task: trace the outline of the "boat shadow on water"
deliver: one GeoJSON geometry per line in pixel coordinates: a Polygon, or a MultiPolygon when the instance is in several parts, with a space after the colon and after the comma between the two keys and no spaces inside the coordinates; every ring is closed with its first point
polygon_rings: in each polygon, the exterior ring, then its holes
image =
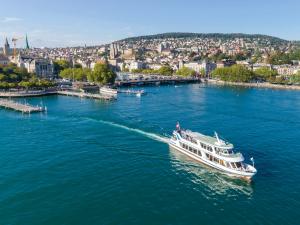
{"type": "Polygon", "coordinates": [[[248,197],[252,197],[253,191],[253,187],[254,183],[244,180],[239,179],[235,177],[230,177],[213,168],[207,166],[179,152],[171,147],[169,147],[169,151],[171,160],[171,164],[174,169],[179,173],[189,174],[193,183],[203,186],[205,190],[203,194],[206,198],[213,198],[217,195],[221,195],[229,197],[236,197],[242,195],[244,195],[248,197]]]}

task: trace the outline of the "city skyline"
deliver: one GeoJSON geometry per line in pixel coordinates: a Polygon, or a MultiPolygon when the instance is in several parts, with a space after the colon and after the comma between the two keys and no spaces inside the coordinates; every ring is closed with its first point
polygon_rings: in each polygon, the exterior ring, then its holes
{"type": "Polygon", "coordinates": [[[266,1],[262,2],[255,0],[250,3],[235,1],[227,2],[217,1],[213,4],[202,1],[187,1],[184,5],[178,1],[170,1],[160,2],[156,0],[149,2],[142,2],[134,0],[123,2],[111,2],[90,0],[83,2],[76,2],[68,1],[60,2],[56,0],[42,3],[36,0],[24,2],[17,0],[13,2],[2,2],[1,6],[6,9],[0,18],[0,40],[3,44],[6,37],[24,37],[24,39],[18,43],[19,47],[23,47],[25,42],[25,35],[27,34],[32,47],[59,47],[91,45],[98,45],[129,37],[169,32],[223,33],[234,33],[265,34],[288,40],[300,40],[300,31],[293,29],[300,21],[297,11],[300,5],[297,1],[290,0],[283,2],[266,1]]]}

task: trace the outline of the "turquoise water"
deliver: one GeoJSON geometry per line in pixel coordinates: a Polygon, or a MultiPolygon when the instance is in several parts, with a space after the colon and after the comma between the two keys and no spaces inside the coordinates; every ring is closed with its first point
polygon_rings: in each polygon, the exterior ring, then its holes
{"type": "Polygon", "coordinates": [[[48,108],[48,114],[33,114],[29,116],[14,112],[0,109],[1,165],[0,182],[0,224],[173,224],[299,224],[298,214],[300,206],[300,92],[281,90],[186,85],[176,88],[172,86],[146,88],[149,94],[141,98],[123,95],[115,102],[102,102],[93,100],[59,96],[27,99],[30,104],[45,104],[48,108]],[[247,160],[253,155],[258,172],[251,184],[227,177],[203,166],[168,147],[160,136],[170,134],[177,120],[184,127],[211,135],[216,131],[223,137],[232,142],[244,155],[247,160]]]}

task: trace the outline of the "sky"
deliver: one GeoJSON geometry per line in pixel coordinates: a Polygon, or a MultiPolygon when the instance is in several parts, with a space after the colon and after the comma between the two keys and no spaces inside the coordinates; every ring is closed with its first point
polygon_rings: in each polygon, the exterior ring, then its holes
{"type": "Polygon", "coordinates": [[[55,47],[97,45],[107,43],[128,37],[169,32],[226,33],[266,34],[289,40],[300,40],[300,0],[253,0],[249,1],[241,0],[126,0],[120,1],[106,0],[5,0],[0,0],[0,47],[7,36],[10,42],[12,37],[20,38],[17,45],[22,48],[25,44],[25,35],[28,34],[29,44],[33,47],[55,47]]]}

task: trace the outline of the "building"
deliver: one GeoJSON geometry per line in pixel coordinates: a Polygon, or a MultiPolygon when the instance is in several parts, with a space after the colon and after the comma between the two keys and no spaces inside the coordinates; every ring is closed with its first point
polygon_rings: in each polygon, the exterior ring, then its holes
{"type": "Polygon", "coordinates": [[[198,73],[202,73],[200,72],[204,71],[206,76],[210,76],[208,75],[217,67],[215,63],[209,62],[205,60],[201,62],[192,62],[184,64],[184,67],[190,68],[191,69],[197,72],[198,73]]]}
{"type": "Polygon", "coordinates": [[[118,44],[114,43],[111,43],[110,48],[110,59],[115,59],[117,57],[118,53],[118,48],[119,50],[118,44]]]}
{"type": "Polygon", "coordinates": [[[0,54],[0,65],[5,66],[7,66],[9,63],[10,62],[8,57],[2,54],[0,54]]]}
{"type": "Polygon", "coordinates": [[[129,70],[131,71],[137,69],[143,69],[144,67],[144,63],[142,63],[144,62],[134,61],[130,63],[129,70]]]}
{"type": "Polygon", "coordinates": [[[38,58],[34,58],[18,55],[17,60],[16,58],[16,63],[18,67],[26,68],[29,73],[35,73],[38,78],[42,78],[51,79],[55,78],[53,61],[48,59],[38,58]]]}
{"type": "Polygon", "coordinates": [[[219,60],[216,64],[217,68],[220,68],[229,67],[236,64],[236,62],[232,60],[228,59],[220,61],[219,60]]]}
{"type": "Polygon", "coordinates": [[[275,66],[274,68],[278,73],[280,75],[284,75],[288,76],[296,74],[299,70],[300,72],[300,67],[298,66],[282,65],[278,66],[275,66]]]}
{"type": "Polygon", "coordinates": [[[49,79],[54,78],[54,68],[53,63],[51,60],[45,59],[33,59],[28,65],[28,72],[34,73],[38,76],[37,77],[43,78],[47,78],[49,79]]]}
{"type": "Polygon", "coordinates": [[[136,58],[135,53],[133,48],[130,48],[123,50],[122,59],[127,60],[135,60],[136,58]]]}
{"type": "Polygon", "coordinates": [[[158,52],[161,53],[164,51],[170,51],[170,44],[166,42],[162,42],[164,43],[159,43],[157,49],[158,52]]]}
{"type": "Polygon", "coordinates": [[[9,56],[11,53],[10,44],[9,46],[8,39],[6,38],[3,50],[3,54],[6,56],[9,56]]]}

